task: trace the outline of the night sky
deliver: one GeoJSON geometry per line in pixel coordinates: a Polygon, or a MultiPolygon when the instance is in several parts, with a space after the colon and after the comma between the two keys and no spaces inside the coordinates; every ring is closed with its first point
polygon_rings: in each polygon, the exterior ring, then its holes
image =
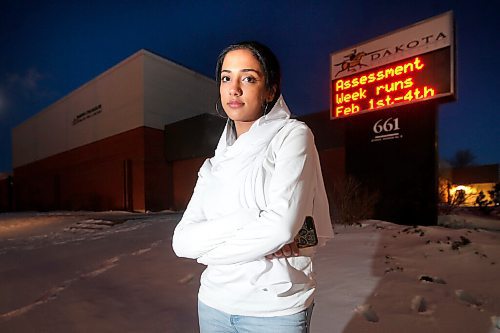
{"type": "Polygon", "coordinates": [[[11,129],[142,48],[146,49],[212,78],[217,55],[221,49],[231,43],[244,40],[258,40],[270,46],[280,59],[283,72],[283,93],[293,113],[299,115],[328,110],[329,106],[329,70],[331,53],[450,10],[454,12],[457,34],[457,101],[440,105],[439,120],[439,150],[441,159],[449,159],[457,150],[468,149],[475,155],[477,164],[500,163],[500,113],[498,109],[499,87],[499,43],[500,21],[493,5],[496,1],[445,1],[441,0],[401,1],[375,1],[369,0],[347,1],[71,1],[4,1],[0,7],[0,172],[11,172],[11,129]]]}

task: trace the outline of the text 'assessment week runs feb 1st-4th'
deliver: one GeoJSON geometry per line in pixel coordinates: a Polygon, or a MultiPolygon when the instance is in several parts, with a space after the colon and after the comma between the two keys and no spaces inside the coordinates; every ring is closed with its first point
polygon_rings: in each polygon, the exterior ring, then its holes
{"type": "Polygon", "coordinates": [[[387,107],[417,102],[447,95],[450,91],[450,65],[446,60],[449,56],[450,49],[446,48],[409,58],[400,62],[368,70],[361,73],[332,80],[332,118],[340,118],[387,107]]]}

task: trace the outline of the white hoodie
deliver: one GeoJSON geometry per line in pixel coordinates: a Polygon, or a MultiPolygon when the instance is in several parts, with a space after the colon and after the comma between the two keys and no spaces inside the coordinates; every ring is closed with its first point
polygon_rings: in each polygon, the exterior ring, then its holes
{"type": "Polygon", "coordinates": [[[181,220],[174,231],[173,248],[177,256],[195,259],[207,267],[201,277],[198,299],[207,305],[230,314],[267,317],[294,314],[307,308],[313,301],[315,285],[311,260],[316,248],[301,249],[299,257],[266,259],[265,255],[273,253],[292,241],[302,225],[306,216],[313,216],[320,246],[333,236],[327,198],[322,178],[319,160],[312,133],[304,123],[290,119],[290,112],[281,96],[271,111],[256,121],[249,130],[236,139],[236,132],[229,121],[223,132],[213,158],[207,159],[200,169],[193,195],[181,220]]]}

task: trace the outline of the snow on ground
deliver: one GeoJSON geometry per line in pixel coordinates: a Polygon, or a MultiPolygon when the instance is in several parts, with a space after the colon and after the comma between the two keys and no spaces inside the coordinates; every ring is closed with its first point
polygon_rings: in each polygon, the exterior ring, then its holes
{"type": "Polygon", "coordinates": [[[361,227],[336,227],[337,237],[320,253],[317,266],[319,290],[313,331],[322,332],[481,332],[495,332],[490,318],[500,314],[500,290],[497,285],[500,280],[500,233],[482,230],[454,229],[439,227],[410,227],[377,221],[368,221],[361,227]]]}
{"type": "Polygon", "coordinates": [[[439,225],[446,226],[454,228],[465,228],[472,229],[477,228],[481,229],[490,230],[500,231],[500,219],[495,219],[484,217],[467,215],[454,214],[450,215],[444,215],[439,217],[439,225]]]}
{"type": "MultiPolygon", "coordinates": [[[[0,332],[197,332],[196,295],[203,266],[193,261],[175,257],[171,248],[171,235],[180,215],[167,212],[147,214],[120,212],[56,212],[52,213],[22,213],[0,214],[0,332]]],[[[440,217],[440,226],[404,226],[381,221],[366,221],[360,226],[335,226],[336,237],[318,252],[315,265],[317,271],[318,289],[312,323],[312,333],[405,332],[500,333],[494,322],[500,314],[500,227],[500,221],[460,216],[440,217]]]]}

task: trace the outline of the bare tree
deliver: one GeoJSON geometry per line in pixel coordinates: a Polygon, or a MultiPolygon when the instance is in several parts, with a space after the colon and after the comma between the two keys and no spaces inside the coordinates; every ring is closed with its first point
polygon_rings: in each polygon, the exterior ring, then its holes
{"type": "Polygon", "coordinates": [[[362,183],[352,176],[347,176],[346,178],[335,182],[333,188],[333,201],[335,208],[333,216],[334,223],[338,224],[351,225],[357,223],[362,220],[367,219],[372,217],[374,213],[375,207],[379,199],[379,193],[377,192],[368,190],[362,183]]]}
{"type": "Polygon", "coordinates": [[[453,214],[456,210],[458,208],[464,204],[467,200],[474,195],[471,193],[466,193],[466,191],[462,189],[456,189],[452,195],[452,186],[450,182],[446,181],[440,181],[439,188],[439,208],[440,214],[447,215],[453,214]]]}
{"type": "Polygon", "coordinates": [[[476,157],[469,149],[466,149],[462,150],[458,150],[454,155],[449,161],[452,166],[456,168],[460,168],[473,165],[476,157]]]}

